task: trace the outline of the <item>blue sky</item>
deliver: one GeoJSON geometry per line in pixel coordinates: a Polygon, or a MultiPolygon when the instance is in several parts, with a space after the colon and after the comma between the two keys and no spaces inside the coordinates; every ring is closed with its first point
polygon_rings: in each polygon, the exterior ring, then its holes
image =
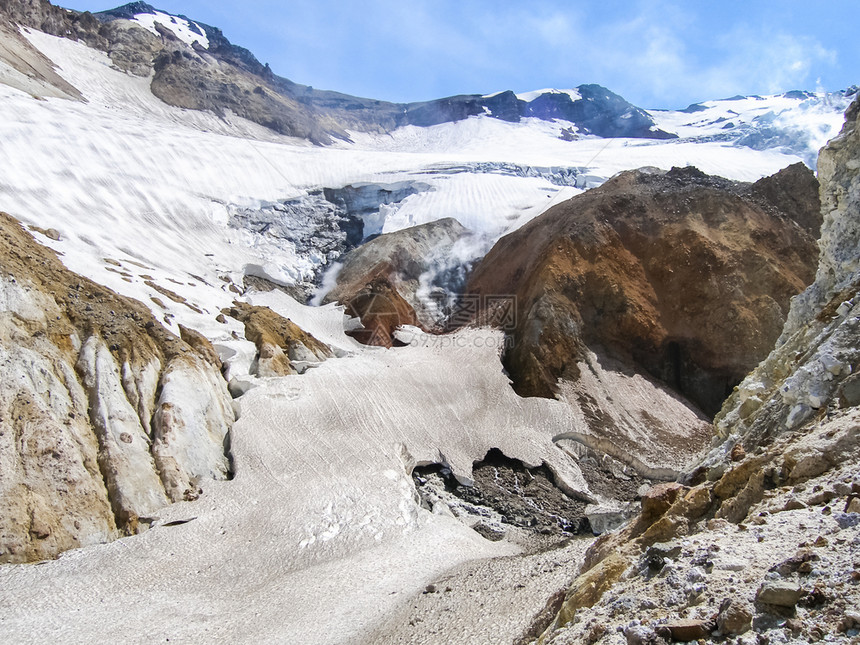
{"type": "MultiPolygon", "coordinates": [[[[365,0],[361,2],[329,0],[245,0],[241,3],[218,0],[149,0],[155,7],[219,27],[232,42],[247,48],[280,75],[297,82],[362,96],[404,102],[430,99],[461,93],[488,93],[505,89],[524,91],[548,87],[572,87],[584,83],[600,83],[643,108],[679,108],[698,101],[741,94],[772,93],[793,89],[841,89],[860,82],[860,41],[855,33],[860,20],[860,0],[756,0],[742,1],[668,0],[530,0],[365,0]]],[[[92,0],[67,0],[63,5],[73,9],[96,11],[116,5],[92,0]]]]}

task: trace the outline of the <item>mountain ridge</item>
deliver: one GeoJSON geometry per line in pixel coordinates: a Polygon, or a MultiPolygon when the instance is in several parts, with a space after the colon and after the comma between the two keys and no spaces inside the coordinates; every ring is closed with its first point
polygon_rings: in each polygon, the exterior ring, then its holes
{"type": "Polygon", "coordinates": [[[403,104],[359,97],[300,84],[275,74],[268,64],[261,63],[249,49],[231,43],[219,28],[183,16],[166,13],[145,2],[135,2],[95,13],[60,10],[46,0],[27,2],[23,7],[7,0],[0,4],[0,10],[17,23],[56,35],[81,40],[108,53],[118,68],[141,77],[154,72],[152,91],[168,104],[222,114],[227,109],[282,134],[301,137],[323,146],[337,139],[351,141],[349,131],[387,132],[406,125],[426,127],[482,115],[516,123],[525,118],[568,121],[575,126],[579,135],[652,139],[673,139],[680,136],[660,125],[650,111],[635,106],[598,84],[583,84],[572,90],[551,90],[516,94],[510,90],[486,94],[464,94],[403,104]],[[206,40],[205,46],[199,41],[185,42],[175,34],[182,26],[199,33],[206,40]],[[140,17],[147,16],[150,37],[129,33],[130,23],[141,26],[140,17]],[[215,61],[227,68],[218,70],[215,61]]]}

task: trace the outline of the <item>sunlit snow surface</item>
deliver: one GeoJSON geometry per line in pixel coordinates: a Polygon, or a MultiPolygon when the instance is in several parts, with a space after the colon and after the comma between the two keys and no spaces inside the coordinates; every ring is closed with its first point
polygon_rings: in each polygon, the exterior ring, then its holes
{"type": "Polygon", "coordinates": [[[576,101],[582,98],[580,93],[575,89],[562,90],[554,89],[542,89],[518,94],[515,96],[519,99],[526,102],[530,102],[544,94],[566,94],[570,97],[571,101],[576,101]]]}
{"type": "MultiPolygon", "coordinates": [[[[303,196],[310,190],[362,182],[419,180],[432,188],[385,209],[384,233],[450,216],[491,241],[531,219],[548,207],[625,169],[649,165],[663,167],[692,164],[706,172],[743,180],[755,180],[800,159],[778,151],[757,151],[720,142],[700,143],[586,137],[570,142],[559,139],[560,130],[568,125],[531,119],[515,124],[481,116],[428,128],[403,127],[388,135],[351,134],[356,143],[324,148],[278,135],[240,118],[172,108],[152,96],[148,80],[113,70],[106,55],[78,43],[33,31],[26,36],[58,65],[58,71],[88,99],[86,103],[55,99],[39,101],[22,92],[0,85],[0,151],[2,208],[27,223],[58,229],[64,240],[52,246],[65,253],[68,266],[147,302],[155,293],[136,276],[161,271],[184,284],[170,288],[213,315],[207,303],[224,295],[219,275],[240,277],[246,264],[266,266],[269,274],[287,283],[321,274],[326,259],[226,225],[235,209],[303,196]],[[579,169],[579,187],[558,186],[545,178],[490,171],[461,172],[478,163],[579,169]],[[104,269],[104,257],[133,260],[146,266],[129,281],[104,269]]],[[[166,303],[181,323],[193,311],[166,303]]]]}
{"type": "Polygon", "coordinates": [[[158,24],[170,30],[178,39],[191,46],[195,41],[203,47],[208,49],[209,45],[208,39],[202,27],[198,24],[179,17],[157,11],[153,13],[142,13],[134,16],[134,20],[153,34],[160,35],[154,24],[158,24]]]}
{"type": "MultiPolygon", "coordinates": [[[[269,305],[336,349],[340,355],[300,376],[263,380],[236,402],[241,415],[232,435],[237,478],[229,482],[205,482],[201,501],[170,506],[158,515],[155,529],[139,536],[73,552],[45,565],[0,567],[0,642],[95,642],[169,639],[173,642],[357,643],[383,616],[450,566],[471,558],[511,553],[511,545],[488,542],[453,519],[418,508],[408,475],[411,462],[446,461],[463,478],[491,446],[531,463],[547,460],[572,487],[583,485],[578,469],[551,444],[551,437],[576,424],[563,401],[518,398],[512,391],[498,361],[499,333],[474,330],[440,340],[416,334],[416,345],[397,350],[362,348],[343,334],[343,314],[337,307],[309,308],[277,293],[249,297],[254,304],[269,305]],[[164,522],[193,518],[189,523],[167,527],[164,522]]],[[[711,142],[580,139],[570,142],[558,139],[562,124],[527,119],[518,125],[481,117],[429,128],[406,127],[387,135],[352,134],[355,143],[322,148],[276,135],[243,119],[171,108],[152,96],[148,81],[113,70],[106,55],[74,42],[31,32],[27,37],[59,66],[59,73],[82,92],[88,101],[42,100],[0,85],[0,207],[28,224],[59,230],[60,242],[36,236],[60,252],[68,267],[148,304],[175,332],[180,322],[205,333],[225,355],[244,356],[251,350],[237,322],[218,323],[214,317],[237,296],[225,280],[238,282],[249,265],[288,282],[313,271],[319,259],[228,226],[232,209],[303,196],[310,190],[356,183],[418,180],[432,187],[387,210],[385,232],[450,216],[492,240],[583,188],[556,185],[544,178],[489,171],[493,164],[580,169],[583,186],[593,186],[625,168],[694,164],[706,172],[752,181],[798,160],[799,156],[711,142]],[[170,300],[143,282],[154,282],[186,298],[189,305],[170,300]]]]}

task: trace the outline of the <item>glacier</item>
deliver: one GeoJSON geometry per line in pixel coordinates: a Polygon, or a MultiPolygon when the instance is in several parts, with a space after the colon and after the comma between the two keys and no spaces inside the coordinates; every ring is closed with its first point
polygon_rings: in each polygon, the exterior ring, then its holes
{"type": "MultiPolygon", "coordinates": [[[[571,124],[527,117],[516,123],[480,116],[428,127],[404,126],[387,134],[350,132],[350,140],[323,147],[280,135],[244,119],[170,107],[151,95],[148,79],[122,73],[106,55],[76,42],[25,29],[24,36],[57,66],[57,73],[84,96],[82,101],[30,94],[40,91],[1,61],[0,77],[21,81],[0,86],[0,207],[26,224],[56,231],[58,237],[37,233],[40,242],[58,251],[67,267],[144,303],[175,333],[182,323],[212,340],[230,370],[247,381],[246,393],[233,402],[239,417],[233,433],[235,480],[205,482],[203,498],[166,507],[155,513],[152,530],[133,537],[70,552],[41,566],[0,567],[0,638],[68,642],[146,638],[253,642],[358,643],[390,613],[451,567],[473,559],[515,554],[512,544],[487,542],[455,519],[419,508],[408,472],[414,464],[445,463],[465,482],[474,463],[494,447],[529,464],[547,463],[571,492],[588,489],[579,470],[551,440],[576,428],[565,400],[519,399],[498,362],[500,333],[472,329],[443,340],[411,331],[419,341],[397,350],[363,347],[344,335],[344,311],[334,305],[308,307],[277,291],[261,294],[245,288],[245,276],[261,276],[283,285],[317,286],[347,246],[348,231],[338,227],[319,234],[335,203],[319,195],[353,186],[419,186],[401,198],[364,211],[360,239],[452,216],[488,242],[473,249],[473,256],[558,202],[632,167],[693,165],[708,173],[751,182],[808,156],[841,125],[838,99],[823,96],[747,98],[706,103],[686,112],[649,112],[662,129],[678,134],[678,139],[604,139],[593,135],[561,136],[571,124]],[[215,317],[236,298],[271,307],[336,349],[339,356],[299,376],[265,380],[247,375],[250,350],[239,322],[215,317]],[[776,147],[756,127],[764,122],[814,134],[776,147]],[[167,299],[153,284],[168,288],[182,299],[167,299]],[[274,222],[282,228],[278,235],[265,235],[274,222]]],[[[696,456],[692,446],[670,464],[680,470],[696,456]]],[[[617,385],[617,392],[640,391],[636,381],[617,385]]]]}

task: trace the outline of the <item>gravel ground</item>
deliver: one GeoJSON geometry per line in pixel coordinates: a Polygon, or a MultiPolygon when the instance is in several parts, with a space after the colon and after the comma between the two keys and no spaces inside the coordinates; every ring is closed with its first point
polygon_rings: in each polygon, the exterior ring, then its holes
{"type": "MultiPolygon", "coordinates": [[[[472,645],[510,644],[517,642],[531,629],[536,617],[556,594],[567,588],[580,566],[584,552],[594,539],[588,536],[562,540],[554,546],[533,553],[468,562],[453,569],[437,579],[422,592],[414,595],[400,611],[393,613],[371,637],[364,644],[415,644],[468,643],[472,645]]],[[[545,618],[547,624],[553,617],[554,611],[545,618]]],[[[535,628],[540,632],[545,624],[535,628]]]]}

